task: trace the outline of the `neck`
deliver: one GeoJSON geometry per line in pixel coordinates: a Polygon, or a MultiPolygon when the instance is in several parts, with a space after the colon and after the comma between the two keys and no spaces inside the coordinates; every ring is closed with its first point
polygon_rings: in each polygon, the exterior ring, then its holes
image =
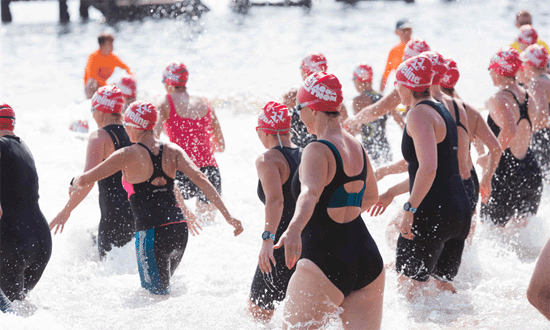
{"type": "Polygon", "coordinates": [[[98,126],[98,127],[102,128],[109,125],[122,125],[122,116],[113,116],[109,114],[103,114],[96,122],[98,126]]]}
{"type": "Polygon", "coordinates": [[[443,94],[443,93],[440,86],[438,85],[434,85],[430,86],[430,94],[434,99],[439,100],[442,98],[443,94]]]}
{"type": "Polygon", "coordinates": [[[289,134],[283,135],[280,134],[280,142],[276,134],[269,134],[267,143],[268,145],[268,149],[270,149],[274,147],[281,146],[281,144],[279,143],[281,142],[283,147],[292,147],[289,134]]]}
{"type": "Polygon", "coordinates": [[[136,142],[140,142],[145,145],[151,149],[154,147],[157,141],[158,140],[154,137],[152,129],[147,131],[141,131],[138,136],[136,142]]]}
{"type": "Polygon", "coordinates": [[[341,135],[342,131],[338,117],[334,117],[328,116],[322,113],[317,113],[316,120],[314,125],[315,133],[319,139],[323,139],[328,136],[335,135],[341,135]]]}
{"type": "Polygon", "coordinates": [[[9,135],[11,136],[15,136],[14,132],[10,130],[0,130],[0,137],[6,136],[9,135]]]}
{"type": "Polygon", "coordinates": [[[517,86],[516,80],[513,78],[506,77],[504,76],[500,76],[498,80],[495,84],[495,86],[499,87],[501,89],[509,89],[513,88],[517,86]]]}

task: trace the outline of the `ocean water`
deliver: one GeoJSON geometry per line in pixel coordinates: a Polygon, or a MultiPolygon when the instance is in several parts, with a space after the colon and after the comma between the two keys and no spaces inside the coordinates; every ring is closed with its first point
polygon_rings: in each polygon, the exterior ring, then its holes
{"type": "MultiPolygon", "coordinates": [[[[543,40],[550,41],[550,9],[545,1],[466,0],[448,3],[434,0],[419,0],[413,5],[390,1],[364,1],[352,7],[328,0],[315,1],[309,13],[301,8],[253,8],[244,16],[232,13],[227,0],[204,0],[212,10],[193,23],[176,20],[146,20],[107,26],[98,11],[91,9],[89,22],[81,23],[78,18],[78,1],[68,1],[72,22],[64,26],[58,25],[57,1],[11,3],[14,23],[0,26],[0,100],[13,106],[17,114],[16,133],[24,139],[34,153],[40,180],[41,208],[49,221],[61,210],[68,197],[68,182],[84,168],[86,136],[67,130],[73,120],[87,119],[95,130],[83,92],[83,73],[87,55],[97,48],[96,36],[104,31],[116,33],[115,51],[137,74],[139,99],[153,100],[164,93],[161,78],[166,62],[175,59],[185,62],[190,71],[189,92],[208,96],[215,106],[226,140],[226,152],[217,155],[223,179],[223,198],[232,214],[243,221],[245,232],[233,238],[231,228],[219,215],[215,224],[206,226],[199,236],[191,237],[182,262],[172,278],[172,295],[167,299],[152,296],[140,287],[133,244],[114,250],[106,261],[100,262],[91,236],[98,231],[99,212],[96,188],[73,213],[62,234],[53,237],[53,254],[41,280],[25,302],[16,306],[22,316],[0,314],[0,329],[281,329],[283,308],[277,310],[271,323],[266,326],[253,323],[245,312],[252,277],[255,270],[263,228],[263,206],[256,196],[255,158],[264,150],[254,131],[258,113],[265,102],[279,99],[289,88],[300,84],[299,63],[307,53],[319,51],[327,55],[329,71],[342,80],[346,105],[351,109],[351,100],[356,94],[351,79],[354,66],[364,61],[373,65],[377,87],[389,49],[399,41],[393,33],[397,19],[408,17],[414,21],[414,36],[426,39],[433,49],[456,60],[462,75],[456,87],[462,98],[482,109],[486,99],[496,91],[486,70],[490,58],[499,47],[510,44],[517,35],[513,17],[518,10],[527,9],[533,13],[535,27],[543,40]]],[[[547,329],[550,325],[527,301],[525,293],[538,253],[550,235],[548,219],[550,194],[546,186],[539,212],[524,230],[510,237],[479,223],[472,244],[466,248],[456,283],[459,293],[425,297],[409,304],[397,293],[395,272],[387,271],[383,329],[547,329]]],[[[364,213],[364,219],[388,264],[395,258],[385,239],[385,226],[402,206],[405,196],[400,196],[382,216],[373,218],[364,213]]],[[[400,130],[391,120],[388,128],[395,159],[400,159],[400,130]]],[[[381,191],[404,176],[385,178],[378,184],[381,191]]],[[[340,329],[342,325],[332,321],[327,328],[340,329]]]]}

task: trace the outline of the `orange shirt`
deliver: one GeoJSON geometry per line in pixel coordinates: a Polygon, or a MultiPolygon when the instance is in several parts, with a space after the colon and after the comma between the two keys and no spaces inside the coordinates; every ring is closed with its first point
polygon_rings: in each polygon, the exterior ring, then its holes
{"type": "Polygon", "coordinates": [[[104,55],[100,50],[98,50],[89,56],[85,71],[84,80],[84,84],[90,78],[97,80],[99,87],[106,86],[106,80],[111,76],[114,71],[114,67],[119,67],[125,70],[131,75],[131,69],[124,63],[115,55],[111,52],[108,56],[104,55]]]}
{"type": "Polygon", "coordinates": [[[406,45],[400,42],[399,44],[392,48],[392,49],[389,54],[385,70],[383,74],[384,81],[385,79],[386,81],[391,72],[397,70],[398,66],[402,63],[402,59],[404,54],[404,50],[406,45]]]}

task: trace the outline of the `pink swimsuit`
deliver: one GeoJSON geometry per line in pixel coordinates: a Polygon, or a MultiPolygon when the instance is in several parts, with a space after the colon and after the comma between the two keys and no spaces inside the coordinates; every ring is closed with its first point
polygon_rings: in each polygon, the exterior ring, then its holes
{"type": "Polygon", "coordinates": [[[212,134],[211,109],[210,103],[207,100],[208,106],[208,113],[204,117],[196,119],[186,118],[181,117],[177,114],[171,95],[166,95],[170,105],[170,118],[164,123],[165,130],[171,142],[175,143],[183,149],[189,156],[194,163],[200,168],[210,166],[219,167],[215,159],[211,140],[212,134]]]}

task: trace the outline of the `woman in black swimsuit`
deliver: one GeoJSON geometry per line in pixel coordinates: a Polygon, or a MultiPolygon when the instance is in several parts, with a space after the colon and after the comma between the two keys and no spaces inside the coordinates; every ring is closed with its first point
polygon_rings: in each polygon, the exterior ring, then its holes
{"type": "Polygon", "coordinates": [[[265,222],[264,231],[261,237],[263,241],[258,260],[258,264],[251,287],[249,309],[253,317],[258,321],[266,323],[272,318],[275,308],[275,303],[284,300],[289,280],[295,270],[286,268],[284,249],[274,250],[273,247],[287,228],[294,213],[296,203],[291,191],[291,185],[292,179],[300,163],[301,155],[301,149],[295,147],[290,140],[290,133],[291,119],[286,106],[275,102],[267,102],[258,120],[257,133],[260,140],[267,150],[256,159],[256,167],[259,179],[258,186],[258,196],[265,205],[265,222]]]}
{"type": "Polygon", "coordinates": [[[514,226],[527,226],[526,217],[537,214],[542,192],[542,176],[540,168],[530,148],[533,126],[531,119],[536,113],[536,106],[532,96],[519,85],[515,78],[517,72],[521,65],[519,53],[509,46],[499,50],[491,60],[489,67],[491,77],[495,86],[501,89],[487,101],[489,115],[487,121],[489,126],[497,137],[504,151],[491,182],[493,190],[487,203],[482,205],[481,212],[482,220],[488,218],[496,225],[505,226],[511,219],[514,226]]]}
{"type": "Polygon", "coordinates": [[[343,311],[339,314],[345,329],[379,329],[381,324],[384,283],[385,278],[382,259],[376,244],[369,233],[360,214],[377,201],[378,193],[370,161],[360,143],[351,135],[343,130],[339,122],[338,107],[342,101],[341,84],[334,75],[321,72],[312,75],[306,80],[298,92],[297,98],[302,107],[300,116],[310,133],[317,135],[319,141],[310,143],[305,149],[299,171],[299,177],[295,175],[292,185],[293,193],[297,200],[296,210],[287,230],[283,234],[275,248],[280,248],[284,245],[286,257],[286,265],[290,269],[296,265],[296,270],[290,281],[287,292],[283,329],[296,326],[322,327],[328,313],[336,314],[339,306],[343,311]]]}
{"type": "MultiPolygon", "coordinates": [[[[131,145],[130,140],[122,124],[122,111],[124,104],[124,99],[120,89],[112,85],[99,88],[92,98],[92,116],[98,125],[98,130],[91,133],[88,142],[84,171],[88,171],[103,161],[117,150],[131,145]]],[[[100,258],[104,258],[113,246],[121,247],[131,241],[135,233],[134,222],[127,194],[124,190],[121,179],[123,173],[117,172],[111,176],[99,181],[99,203],[101,215],[98,231],[98,247],[100,258]]],[[[50,223],[50,229],[62,233],[65,225],[74,209],[80,204],[93,188],[93,184],[74,192],[65,206],[50,223]]]]}

